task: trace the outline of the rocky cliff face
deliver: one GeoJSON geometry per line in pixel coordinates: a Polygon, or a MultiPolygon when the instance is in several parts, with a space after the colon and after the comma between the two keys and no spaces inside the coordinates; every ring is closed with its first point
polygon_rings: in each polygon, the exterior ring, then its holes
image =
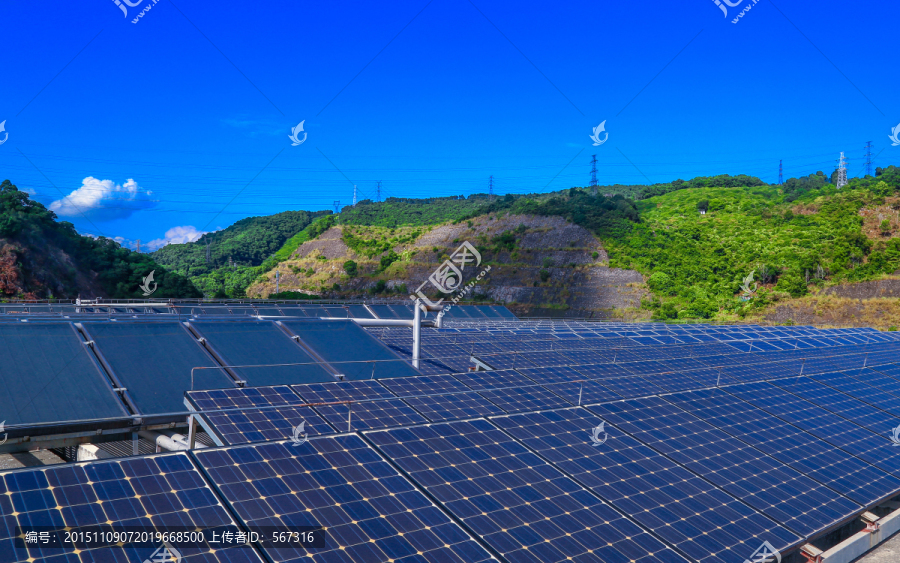
{"type": "MultiPolygon", "coordinates": [[[[463,273],[466,284],[489,265],[491,269],[468,294],[506,303],[519,313],[535,312],[555,315],[568,311],[579,316],[611,316],[640,306],[640,297],[646,293],[642,275],[636,271],[609,268],[607,253],[590,232],[559,217],[508,215],[480,217],[468,222],[426,228],[393,230],[368,227],[336,226],[319,237],[300,246],[290,260],[279,265],[280,276],[279,289],[311,292],[334,298],[371,296],[381,283],[385,289],[381,295],[402,298],[413,292],[464,242],[472,243],[482,255],[482,265],[470,265],[463,273]],[[412,240],[375,255],[354,252],[345,241],[345,229],[356,237],[372,240],[406,234],[412,240]],[[358,274],[353,277],[346,275],[344,263],[349,260],[357,262],[358,274]],[[396,253],[397,260],[383,269],[381,258],[396,253]]],[[[250,297],[264,297],[275,290],[275,271],[247,290],[250,297]]],[[[423,289],[427,296],[436,298],[439,294],[429,283],[423,289]]]]}

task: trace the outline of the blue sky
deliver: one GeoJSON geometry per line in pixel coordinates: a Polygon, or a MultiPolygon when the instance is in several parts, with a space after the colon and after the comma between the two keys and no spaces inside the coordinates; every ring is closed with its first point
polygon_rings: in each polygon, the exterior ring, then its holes
{"type": "Polygon", "coordinates": [[[265,3],[144,0],[124,13],[114,0],[74,3],[5,2],[0,5],[6,55],[0,58],[0,121],[6,120],[0,148],[0,173],[86,233],[120,237],[127,244],[182,240],[250,216],[351,203],[354,183],[362,197],[375,197],[375,183],[383,181],[383,196],[424,197],[484,193],[493,174],[496,194],[537,192],[589,184],[590,155],[597,154],[600,183],[651,183],[702,175],[747,173],[775,183],[779,158],[784,160],[785,178],[834,168],[840,150],[849,157],[851,177],[862,173],[865,141],[872,140],[876,165],[900,164],[900,147],[892,147],[887,135],[900,121],[900,75],[896,72],[898,4],[890,2],[867,3],[743,0],[725,16],[714,0],[622,2],[521,3],[456,0],[324,3],[273,0],[265,3]],[[595,147],[588,135],[605,119],[608,141],[595,147]],[[306,142],[293,147],[287,135],[303,119],[306,142]]]}

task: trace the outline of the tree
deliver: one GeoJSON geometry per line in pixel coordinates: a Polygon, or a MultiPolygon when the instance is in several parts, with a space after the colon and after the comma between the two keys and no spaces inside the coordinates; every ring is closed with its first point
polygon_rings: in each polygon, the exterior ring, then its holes
{"type": "Polygon", "coordinates": [[[343,267],[348,276],[353,277],[357,276],[358,270],[358,266],[356,262],[352,260],[347,260],[343,265],[343,267]]]}

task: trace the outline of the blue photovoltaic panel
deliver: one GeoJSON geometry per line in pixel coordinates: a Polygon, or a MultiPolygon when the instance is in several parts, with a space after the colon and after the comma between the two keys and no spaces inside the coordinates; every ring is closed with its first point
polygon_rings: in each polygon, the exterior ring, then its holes
{"type": "Polygon", "coordinates": [[[603,386],[618,394],[625,398],[640,397],[659,394],[664,392],[661,388],[651,383],[647,379],[637,376],[631,377],[623,377],[598,380],[603,386]]]}
{"type": "Polygon", "coordinates": [[[456,378],[450,375],[435,375],[431,376],[420,376],[416,377],[383,379],[379,381],[382,385],[400,397],[406,397],[470,391],[471,390],[456,378]]]}
{"type": "Polygon", "coordinates": [[[304,399],[311,403],[325,403],[351,400],[356,401],[395,397],[392,393],[377,381],[373,380],[347,381],[293,386],[292,389],[304,399]]]}
{"type": "Polygon", "coordinates": [[[583,409],[562,409],[555,411],[492,418],[492,422],[563,471],[694,560],[703,563],[743,563],[765,539],[780,552],[800,542],[801,538],[689,471],[610,425],[605,425],[600,437],[606,441],[600,446],[592,446],[590,430],[604,421],[583,409]]]}
{"type": "Polygon", "coordinates": [[[684,373],[674,372],[666,372],[645,375],[642,377],[655,385],[668,392],[672,392],[699,389],[706,386],[684,373]]]}
{"type": "Polygon", "coordinates": [[[591,350],[566,350],[564,351],[560,351],[559,353],[570,360],[569,364],[599,364],[613,361],[612,354],[591,350]]]}
{"type": "Polygon", "coordinates": [[[557,366],[555,367],[521,368],[516,371],[540,384],[565,383],[584,380],[589,378],[570,367],[564,366],[557,366]]]}
{"type": "Polygon", "coordinates": [[[504,414],[504,411],[477,393],[470,391],[469,392],[416,397],[404,399],[407,403],[432,422],[439,422],[504,414]]]}
{"type": "Polygon", "coordinates": [[[510,562],[548,562],[581,561],[655,563],[685,563],[684,559],[603,502],[485,420],[475,420],[365,433],[367,437],[416,482],[487,544],[510,562]]]}
{"type": "Polygon", "coordinates": [[[484,371],[455,374],[454,376],[468,387],[474,390],[476,390],[511,387],[526,387],[536,385],[535,382],[515,371],[510,370],[484,371]]]}
{"type": "Polygon", "coordinates": [[[573,369],[589,378],[596,379],[608,379],[631,376],[631,372],[627,370],[619,365],[611,364],[593,364],[591,365],[573,365],[573,369]]]}
{"type": "Polygon", "coordinates": [[[398,399],[381,399],[377,400],[314,407],[326,421],[338,430],[347,432],[367,429],[420,424],[428,421],[402,400],[398,399]]]}
{"type": "Polygon", "coordinates": [[[660,398],[647,398],[588,407],[603,418],[671,459],[710,481],[805,538],[837,524],[860,511],[862,507],[739,440],[689,414],[660,398]]]}
{"type": "MultiPolygon", "coordinates": [[[[75,555],[75,547],[13,547],[12,536],[15,527],[48,526],[81,530],[102,525],[140,527],[159,532],[190,529],[207,529],[225,526],[237,526],[228,511],[218,500],[185,452],[117,460],[110,460],[10,472],[0,477],[0,560],[5,561],[101,562],[112,561],[142,561],[150,557],[160,546],[99,547],[92,549],[79,544],[80,555],[75,555]]],[[[213,561],[246,563],[262,561],[252,548],[217,546],[215,552],[210,552],[211,545],[178,545],[185,562],[213,561]]]]}
{"type": "Polygon", "coordinates": [[[285,563],[305,561],[366,563],[396,561],[428,561],[454,563],[476,563],[493,559],[486,551],[358,436],[349,435],[313,439],[301,446],[280,443],[195,451],[196,458],[243,523],[250,528],[268,526],[286,530],[321,525],[327,547],[307,550],[290,547],[264,547],[271,559],[285,563]]]}
{"type": "Polygon", "coordinates": [[[519,357],[528,361],[537,366],[549,367],[570,364],[571,361],[558,352],[552,351],[541,351],[539,352],[527,352],[519,354],[519,357]]]}
{"type": "Polygon", "coordinates": [[[900,481],[884,472],[840,449],[832,443],[822,440],[724,391],[715,389],[706,391],[668,395],[664,399],[754,447],[864,506],[876,503],[900,489],[900,481]]]}
{"type": "Polygon", "coordinates": [[[303,433],[313,436],[335,432],[311,407],[301,406],[306,402],[285,386],[265,388],[239,388],[235,389],[191,392],[186,394],[191,404],[199,411],[203,411],[206,419],[225,444],[236,444],[290,439],[293,435],[294,428],[304,422],[303,433]]]}
{"type": "Polygon", "coordinates": [[[896,397],[900,397],[900,381],[883,373],[884,372],[869,368],[861,368],[859,369],[847,369],[841,372],[845,375],[852,377],[857,380],[885,392],[896,397]]]}
{"type": "Polygon", "coordinates": [[[552,392],[533,383],[530,387],[524,387],[489,389],[485,389],[478,391],[481,395],[508,413],[550,409],[570,406],[567,402],[552,392]]]}
{"type": "Polygon", "coordinates": [[[824,384],[809,378],[798,378],[772,382],[774,385],[857,424],[877,434],[883,434],[886,428],[894,428],[900,425],[900,418],[896,418],[884,411],[824,384]]]}
{"type": "Polygon", "coordinates": [[[880,468],[892,473],[896,472],[900,473],[900,454],[889,442],[889,429],[880,437],[850,421],[820,408],[793,394],[769,384],[749,384],[728,389],[729,392],[830,443],[880,468]]]}
{"type": "Polygon", "coordinates": [[[611,391],[593,379],[580,382],[574,382],[551,384],[546,384],[542,386],[557,395],[574,405],[581,405],[605,402],[622,399],[621,396],[611,391]]]}
{"type": "Polygon", "coordinates": [[[516,354],[505,352],[501,353],[476,355],[481,360],[496,370],[506,370],[516,368],[522,368],[537,367],[534,363],[529,361],[520,354],[516,354]]]}
{"type": "Polygon", "coordinates": [[[900,417],[900,399],[889,393],[884,392],[877,388],[869,385],[854,378],[840,373],[812,375],[813,380],[818,381],[885,411],[893,416],[900,417]]]}
{"type": "Polygon", "coordinates": [[[635,375],[642,375],[658,373],[670,371],[668,367],[661,362],[649,360],[643,360],[641,361],[622,363],[621,366],[630,372],[635,375]]]}

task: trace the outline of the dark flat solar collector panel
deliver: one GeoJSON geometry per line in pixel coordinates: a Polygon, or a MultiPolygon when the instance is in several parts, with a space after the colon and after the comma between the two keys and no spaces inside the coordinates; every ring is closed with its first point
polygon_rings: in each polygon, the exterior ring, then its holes
{"type": "Polygon", "coordinates": [[[113,391],[111,385],[89,356],[90,352],[70,323],[38,324],[17,324],[0,325],[0,414],[8,425],[120,417],[128,416],[124,406],[113,391]]]}
{"type": "Polygon", "coordinates": [[[99,349],[143,414],[184,412],[183,397],[185,391],[235,387],[233,379],[220,369],[192,369],[198,367],[212,367],[216,365],[189,333],[177,322],[165,321],[159,322],[111,323],[84,323],[99,349]]]}
{"type": "Polygon", "coordinates": [[[366,436],[415,481],[480,538],[509,561],[520,563],[578,561],[654,563],[682,563],[686,560],[639,527],[485,420],[474,420],[376,432],[366,432],[366,436]]]}
{"type": "Polygon", "coordinates": [[[807,537],[835,525],[859,511],[862,507],[761,452],[660,398],[648,398],[588,407],[604,419],[695,473],[715,484],[749,505],[802,536],[807,537]]]}
{"type": "Polygon", "coordinates": [[[271,364],[261,367],[232,368],[250,386],[260,386],[330,381],[334,379],[325,369],[314,363],[314,359],[272,322],[198,322],[193,325],[229,366],[271,364]],[[278,366],[272,364],[308,364],[278,366]]]}
{"type": "Polygon", "coordinates": [[[403,399],[407,403],[432,422],[440,422],[504,414],[504,411],[478,393],[471,392],[416,397],[403,399]]]}
{"type": "Polygon", "coordinates": [[[224,498],[228,500],[243,523],[250,527],[267,526],[289,529],[305,526],[321,526],[327,547],[309,550],[267,546],[265,550],[271,559],[285,563],[302,561],[376,563],[393,561],[418,562],[476,563],[493,559],[486,551],[357,435],[316,438],[300,446],[280,443],[196,451],[196,457],[224,498]]]}
{"type": "Polygon", "coordinates": [[[703,563],[743,563],[764,540],[780,551],[797,543],[801,538],[708,482],[610,425],[604,425],[605,442],[598,446],[592,445],[590,429],[600,426],[603,420],[583,409],[566,409],[554,411],[492,418],[492,422],[589,489],[695,561],[703,563]]]}

